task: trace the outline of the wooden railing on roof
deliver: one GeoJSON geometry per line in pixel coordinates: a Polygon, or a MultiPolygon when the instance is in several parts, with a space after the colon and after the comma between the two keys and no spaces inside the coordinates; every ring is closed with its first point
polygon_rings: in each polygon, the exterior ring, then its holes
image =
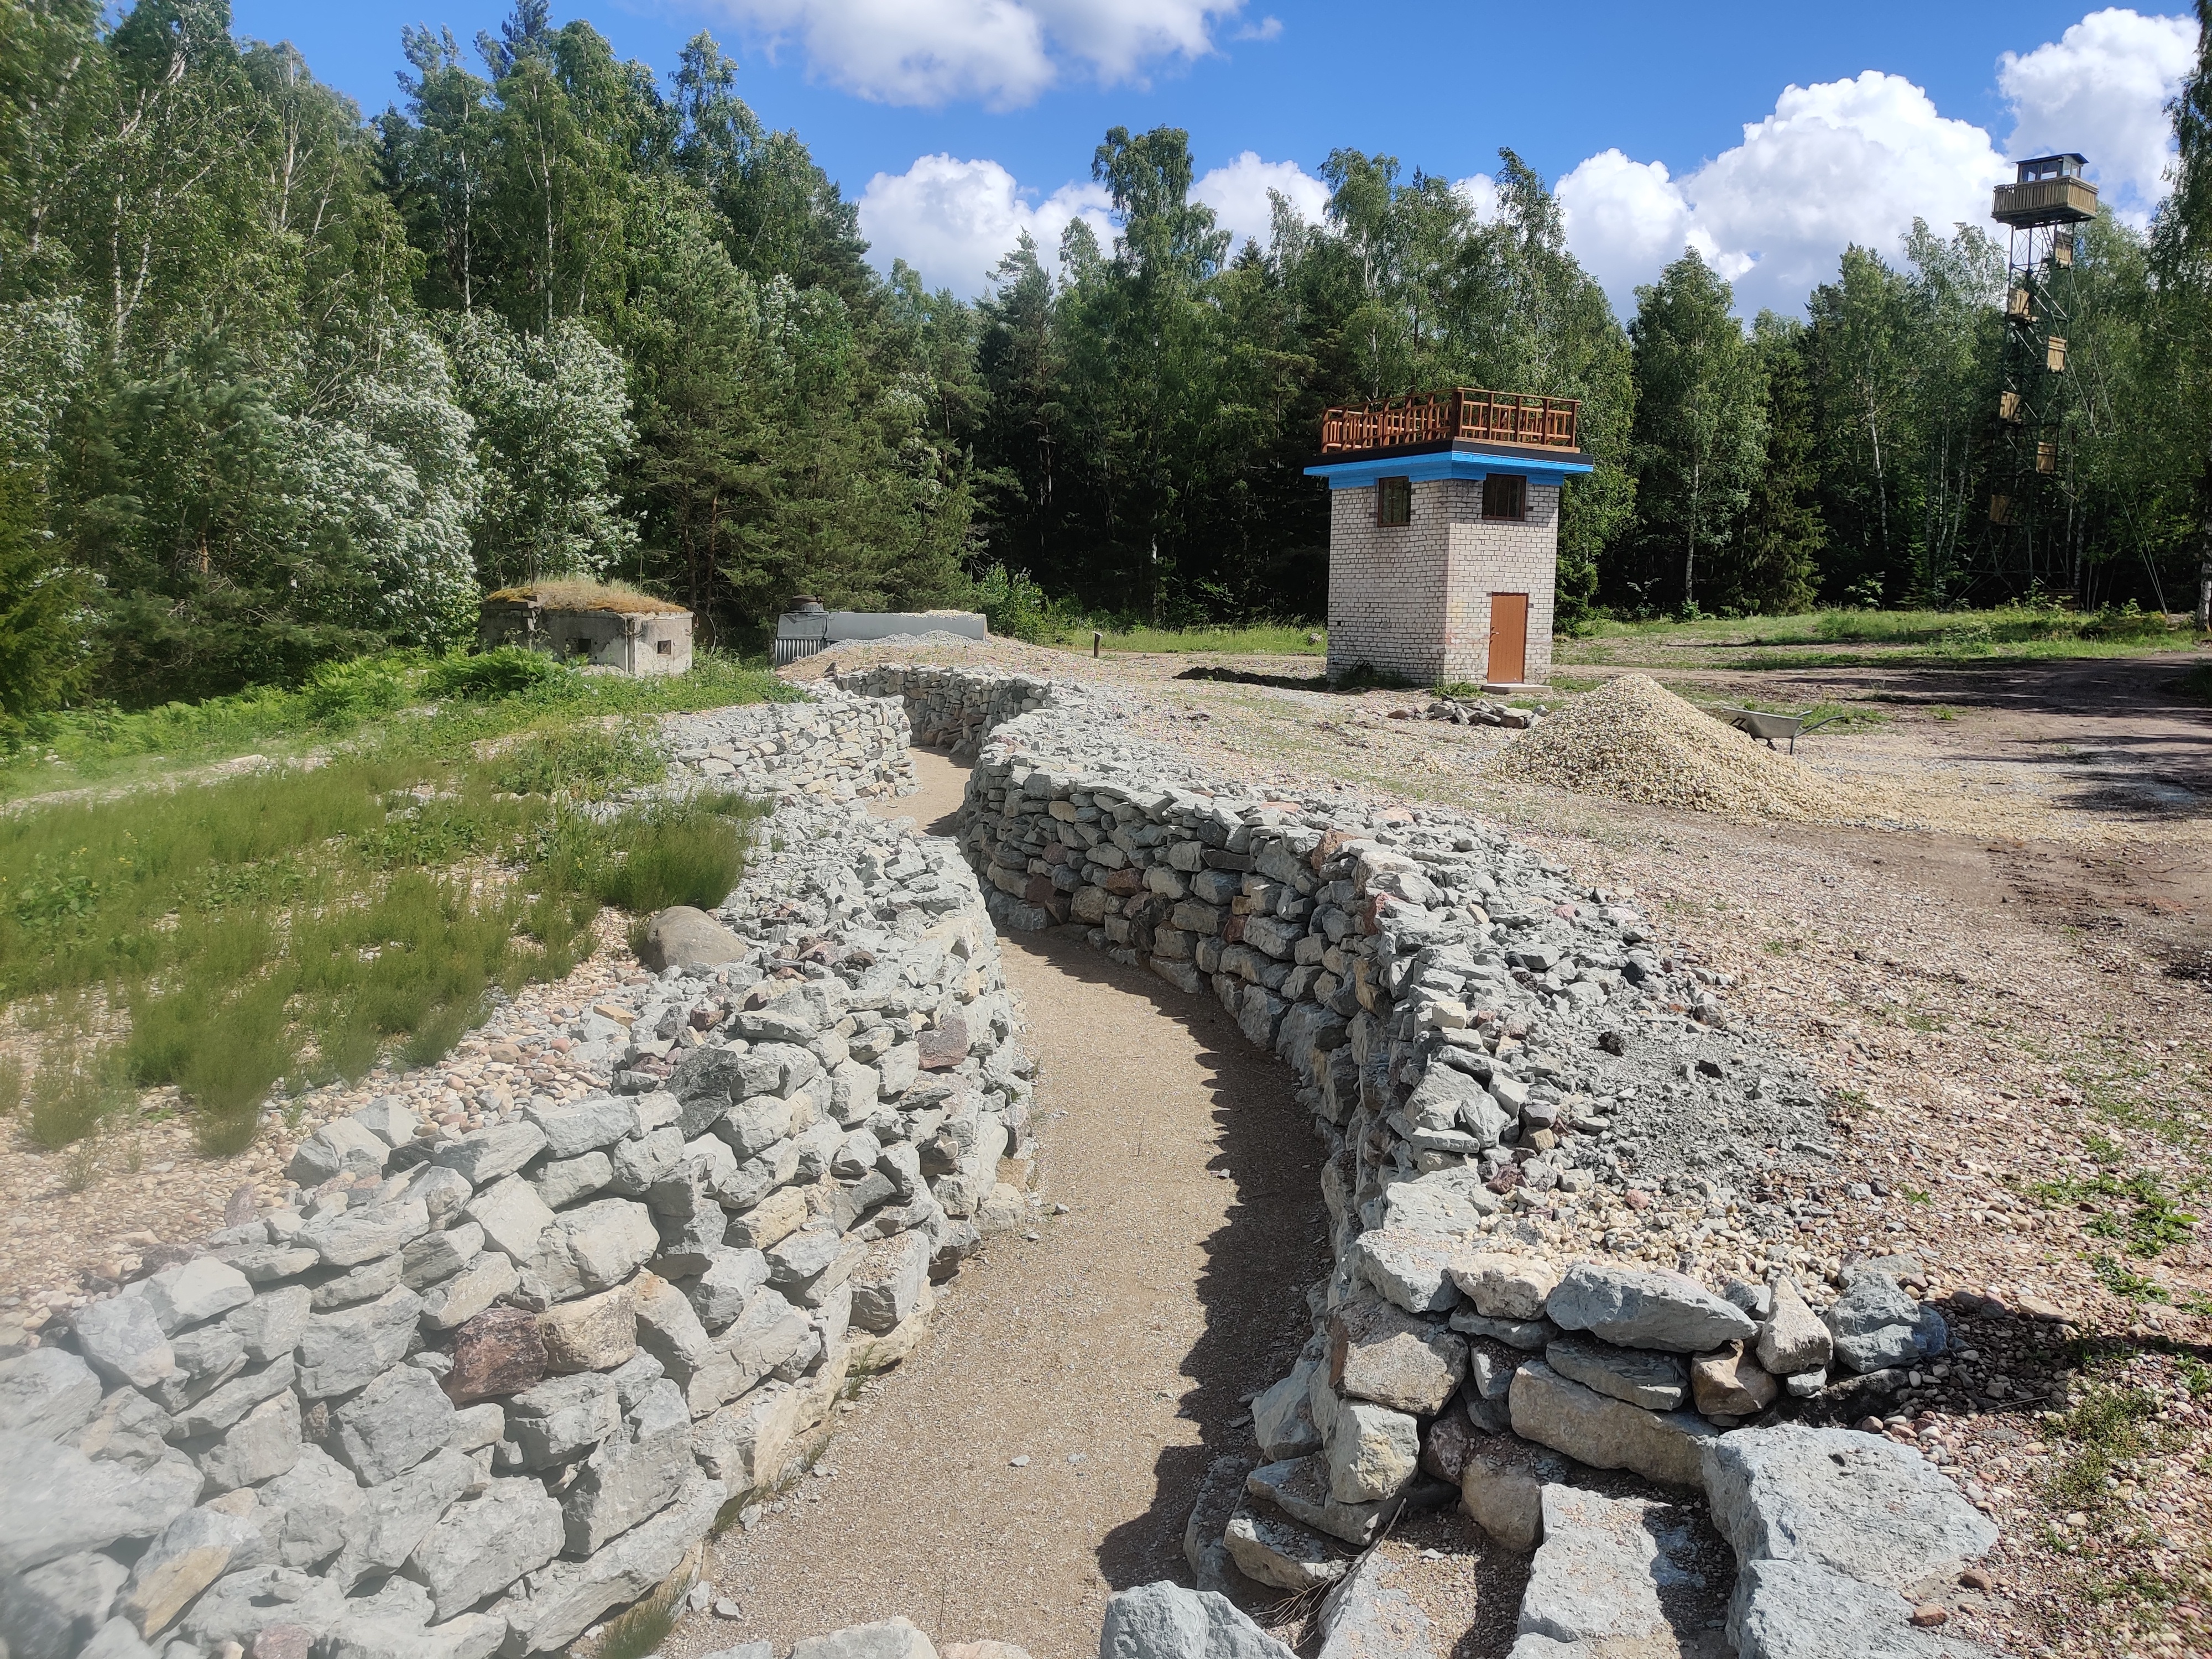
{"type": "Polygon", "coordinates": [[[1579,400],[1458,388],[1446,393],[1419,394],[1369,404],[1327,409],[1322,423],[1322,452],[1382,450],[1465,440],[1547,448],[1578,449],[1579,400]]]}

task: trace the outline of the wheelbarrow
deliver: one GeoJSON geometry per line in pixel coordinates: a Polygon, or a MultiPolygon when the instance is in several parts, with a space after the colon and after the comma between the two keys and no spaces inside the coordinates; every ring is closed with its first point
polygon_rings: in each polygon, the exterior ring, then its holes
{"type": "Polygon", "coordinates": [[[1801,735],[1843,717],[1840,712],[1809,720],[1805,715],[1792,716],[1717,705],[1705,709],[1710,715],[1774,749],[1777,739],[1787,739],[1793,757],[1796,739],[1801,735]]]}

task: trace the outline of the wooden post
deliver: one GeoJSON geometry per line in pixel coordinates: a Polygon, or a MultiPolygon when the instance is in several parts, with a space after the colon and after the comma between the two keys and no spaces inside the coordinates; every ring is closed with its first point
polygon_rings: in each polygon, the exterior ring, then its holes
{"type": "Polygon", "coordinates": [[[1094,647],[1093,651],[1094,659],[1098,659],[1101,652],[1103,637],[1103,632],[1094,629],[1094,647]]]}

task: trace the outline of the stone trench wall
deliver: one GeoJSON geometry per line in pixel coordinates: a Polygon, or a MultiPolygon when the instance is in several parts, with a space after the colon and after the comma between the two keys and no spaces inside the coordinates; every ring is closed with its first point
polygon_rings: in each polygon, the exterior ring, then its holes
{"type": "Polygon", "coordinates": [[[397,1095],[319,1128],[292,1158],[289,1201],[171,1257],[0,1367],[0,1651],[8,1658],[478,1659],[548,1652],[695,1565],[717,1518],[775,1486],[817,1443],[848,1376],[900,1358],[930,1315],[933,1291],[991,1231],[1023,1218],[1023,1192],[999,1181],[1002,1155],[1025,1156],[1030,1070],[1014,1043],[994,934],[974,877],[951,847],[873,822],[852,799],[912,779],[901,707],[830,692],[814,704],[756,706],[665,721],[678,784],[709,781],[785,795],[739,890],[716,916],[665,913],[647,943],[659,974],[595,1003],[571,1033],[603,1085],[575,1099],[536,1098],[471,1133],[433,1125],[397,1095]]]}
{"type": "MultiPolygon", "coordinates": [[[[979,752],[963,810],[961,840],[1002,927],[1081,929],[1092,945],[1221,1006],[1297,1074],[1297,1102],[1330,1150],[1322,1178],[1335,1266],[1310,1295],[1314,1333],[1293,1370],[1252,1404],[1255,1455],[1216,1464],[1185,1539],[1201,1590],[1225,1589],[1228,1566],[1279,1591],[1333,1591],[1325,1656],[1431,1651],[1389,1595],[1354,1564],[1401,1510],[1460,1502],[1497,1541],[1536,1553],[1514,1659],[1596,1651],[1606,1642],[1710,1638],[1670,1629],[1659,1588],[1702,1579],[1671,1503],[1589,1492],[1589,1469],[1629,1471],[1662,1492],[1698,1492],[1739,1562],[1726,1632],[1743,1659],[1818,1653],[1972,1654],[1972,1645],[1921,1629],[1912,1601],[1993,1546],[1996,1531],[1917,1450],[1832,1425],[1880,1414],[1940,1361],[1949,1340],[1941,1313],[1914,1298],[1908,1259],[1856,1262],[1825,1283],[1791,1243],[1786,1216],[1763,1215],[1766,1272],[1710,1286],[1650,1258],[1638,1236],[1576,1224],[1602,1189],[1634,1205],[1632,1183],[1707,1198],[1706,1217],[1727,1216],[1736,1176],[1796,1172],[1830,1154],[1818,1091],[1790,1058],[1731,1024],[1711,975],[1674,965],[1641,915],[1462,813],[1371,810],[1341,794],[1265,800],[1121,732],[1111,700],[1078,687],[942,670],[874,669],[840,682],[870,695],[898,696],[979,752]]],[[[1161,1638],[1154,1628],[1214,1629],[1234,1612],[1159,1585],[1109,1615],[1102,1654],[1249,1652],[1225,1638],[1161,1638]]]]}
{"type": "Polygon", "coordinates": [[[659,734],[669,751],[672,780],[739,788],[772,788],[782,800],[805,796],[839,801],[891,796],[912,791],[915,778],[908,745],[913,734],[899,706],[823,686],[807,701],[749,705],[661,718],[659,734]]]}

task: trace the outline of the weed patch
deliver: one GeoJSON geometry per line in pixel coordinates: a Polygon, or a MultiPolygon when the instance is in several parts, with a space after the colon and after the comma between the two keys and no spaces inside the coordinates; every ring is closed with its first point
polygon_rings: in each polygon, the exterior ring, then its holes
{"type": "Polygon", "coordinates": [[[2160,1397],[2148,1389],[2091,1383],[2081,1399],[2046,1430],[2052,1437],[2067,1442],[2069,1450],[2055,1461],[2046,1484],[2055,1507],[2085,1509],[2102,1502],[2108,1495],[2106,1481],[2123,1462],[2156,1453],[2164,1443],[2157,1421],[2160,1397]]]}

